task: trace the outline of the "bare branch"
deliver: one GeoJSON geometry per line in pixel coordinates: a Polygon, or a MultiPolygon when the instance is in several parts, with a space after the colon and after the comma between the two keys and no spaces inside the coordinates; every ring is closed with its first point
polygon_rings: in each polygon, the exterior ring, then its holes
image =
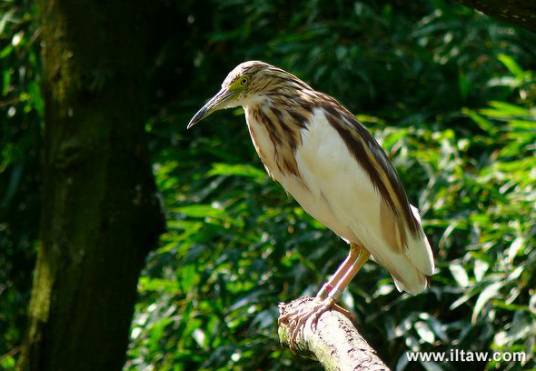
{"type": "MultiPolygon", "coordinates": [[[[297,339],[298,353],[306,357],[318,360],[326,370],[390,370],[378,356],[376,352],[365,340],[347,317],[336,311],[328,311],[320,317],[315,332],[311,327],[311,320],[307,321],[305,325],[298,335],[297,339]]],[[[312,305],[314,298],[304,296],[289,303],[281,303],[279,307],[280,318],[288,312],[292,312],[299,308],[305,310],[312,305]]],[[[281,323],[278,331],[281,343],[288,345],[289,335],[289,328],[287,324],[281,323]]]]}
{"type": "Polygon", "coordinates": [[[525,28],[534,32],[536,32],[536,2],[528,0],[457,0],[458,2],[475,9],[490,16],[506,21],[525,28]]]}

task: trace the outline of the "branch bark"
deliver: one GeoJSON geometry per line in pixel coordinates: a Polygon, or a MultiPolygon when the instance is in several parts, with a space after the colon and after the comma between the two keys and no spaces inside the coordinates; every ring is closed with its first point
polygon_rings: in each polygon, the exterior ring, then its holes
{"type": "MultiPolygon", "coordinates": [[[[298,353],[305,357],[318,360],[326,370],[368,370],[390,370],[378,356],[375,350],[370,346],[348,318],[336,311],[328,311],[320,317],[315,332],[311,327],[311,320],[307,321],[298,335],[297,340],[298,353]]],[[[305,310],[311,305],[315,299],[311,297],[301,297],[289,303],[281,303],[279,307],[280,317],[289,312],[293,312],[298,309],[305,310]]],[[[278,330],[281,343],[288,345],[289,335],[289,328],[287,324],[281,323],[278,330]]]]}
{"type": "Polygon", "coordinates": [[[524,0],[457,0],[458,2],[475,9],[485,14],[499,19],[525,28],[536,33],[536,2],[524,0]]]}

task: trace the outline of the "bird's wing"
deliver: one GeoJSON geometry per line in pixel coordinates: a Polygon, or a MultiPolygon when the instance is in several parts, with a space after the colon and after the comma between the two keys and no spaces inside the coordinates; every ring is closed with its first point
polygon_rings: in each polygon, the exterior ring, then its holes
{"type": "MultiPolygon", "coordinates": [[[[328,106],[315,109],[313,116],[306,130],[302,130],[302,146],[296,153],[300,173],[310,191],[318,195],[317,200],[325,200],[337,218],[337,223],[342,224],[353,231],[354,236],[343,236],[353,242],[362,243],[367,248],[380,264],[384,265],[398,282],[399,287],[410,292],[419,292],[426,287],[426,277],[433,273],[434,268],[432,252],[417,215],[410,205],[396,173],[380,146],[364,127],[358,123],[347,110],[332,109],[328,106]]],[[[314,205],[301,205],[314,216],[314,205]]]]}

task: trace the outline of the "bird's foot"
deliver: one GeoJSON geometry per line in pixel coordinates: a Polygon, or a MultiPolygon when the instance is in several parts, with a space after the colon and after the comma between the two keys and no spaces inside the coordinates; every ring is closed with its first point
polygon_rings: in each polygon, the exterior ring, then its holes
{"type": "Polygon", "coordinates": [[[336,304],[334,299],[329,297],[324,299],[314,298],[309,302],[299,306],[293,310],[280,317],[278,321],[279,325],[283,323],[287,325],[289,333],[288,340],[289,348],[294,352],[297,348],[297,341],[298,337],[302,332],[307,322],[310,320],[310,324],[313,331],[315,331],[319,320],[322,314],[332,309],[337,311],[344,315],[353,321],[355,318],[349,311],[336,304]]]}
{"type": "Polygon", "coordinates": [[[357,321],[357,319],[353,313],[339,305],[335,303],[334,302],[332,309],[340,313],[346,317],[353,323],[355,324],[357,321]]]}

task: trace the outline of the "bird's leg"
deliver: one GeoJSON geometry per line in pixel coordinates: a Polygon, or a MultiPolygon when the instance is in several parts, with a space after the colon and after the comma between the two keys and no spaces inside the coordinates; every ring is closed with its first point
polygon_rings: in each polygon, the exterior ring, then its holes
{"type": "Polygon", "coordinates": [[[364,264],[368,260],[370,253],[365,249],[356,245],[359,249],[359,253],[358,258],[353,261],[353,262],[344,273],[342,277],[337,281],[333,290],[328,293],[327,298],[331,298],[337,300],[340,296],[344,290],[359,271],[364,264]]]}
{"type": "MultiPolygon", "coordinates": [[[[355,320],[354,314],[337,304],[336,302],[342,294],[342,293],[364,264],[369,258],[370,254],[367,250],[356,244],[352,243],[350,252],[347,258],[339,268],[334,276],[325,284],[317,295],[317,298],[327,302],[331,302],[329,309],[333,309],[348,317],[351,321],[355,320]]],[[[319,317],[318,316],[312,325],[315,327],[319,317]]]]}
{"type": "Polygon", "coordinates": [[[353,263],[358,259],[360,252],[360,246],[352,243],[350,245],[350,251],[348,255],[341,265],[338,268],[334,275],[323,285],[321,289],[316,296],[317,298],[324,299],[328,296],[329,293],[333,291],[337,284],[340,280],[345,274],[353,263]]]}
{"type": "Polygon", "coordinates": [[[369,252],[359,245],[351,244],[351,249],[348,257],[340,266],[333,277],[323,286],[316,298],[316,302],[305,310],[300,310],[289,313],[279,319],[279,323],[287,321],[290,333],[288,344],[292,350],[296,349],[296,340],[307,320],[312,319],[311,324],[314,331],[321,315],[330,309],[334,309],[353,320],[353,317],[350,312],[337,305],[336,301],[344,290],[366,261],[370,255],[369,252]]]}

